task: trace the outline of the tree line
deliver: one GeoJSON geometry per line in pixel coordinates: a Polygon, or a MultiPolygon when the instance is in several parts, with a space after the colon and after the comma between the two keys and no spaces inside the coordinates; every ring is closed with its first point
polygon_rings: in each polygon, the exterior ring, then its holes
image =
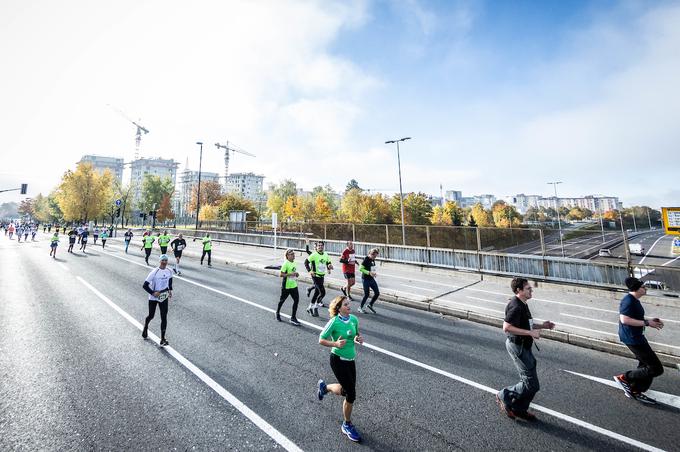
{"type": "MultiPolygon", "coordinates": [[[[398,194],[391,196],[362,189],[356,179],[348,182],[341,196],[328,185],[314,187],[311,192],[303,193],[292,180],[285,180],[278,184],[271,184],[266,193],[266,200],[253,201],[232,193],[224,193],[221,184],[213,181],[201,182],[199,221],[228,220],[230,211],[247,211],[247,221],[256,221],[275,212],[282,222],[334,222],[368,224],[401,224],[400,198],[398,194]]],[[[171,179],[146,174],[140,187],[130,184],[123,186],[108,170],[100,173],[89,163],[83,163],[65,173],[59,185],[45,197],[41,193],[34,198],[22,201],[18,207],[18,213],[45,223],[98,221],[102,223],[114,223],[120,215],[127,224],[135,211],[146,212],[155,211],[158,222],[173,220],[178,215],[172,200],[176,190],[171,179]],[[120,206],[116,206],[115,200],[122,200],[120,206]],[[134,195],[138,190],[139,194],[136,200],[134,195]]],[[[488,209],[479,203],[471,207],[461,207],[455,202],[447,201],[442,205],[433,206],[430,196],[421,192],[404,194],[404,223],[411,225],[429,225],[509,228],[529,224],[538,225],[557,221],[558,211],[552,208],[529,208],[523,215],[513,206],[501,200],[497,201],[488,209]]],[[[651,222],[654,227],[659,225],[660,212],[645,206],[636,206],[620,211],[614,210],[598,213],[579,207],[558,209],[562,221],[577,221],[598,219],[602,216],[603,221],[616,222],[623,216],[626,227],[633,218],[641,225],[651,222]]],[[[198,187],[195,183],[188,201],[182,208],[185,213],[195,218],[197,207],[198,187]]]]}

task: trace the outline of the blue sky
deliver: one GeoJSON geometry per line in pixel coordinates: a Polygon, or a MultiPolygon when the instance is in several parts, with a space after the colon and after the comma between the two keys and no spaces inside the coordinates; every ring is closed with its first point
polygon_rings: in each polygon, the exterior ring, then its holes
{"type": "MultiPolygon", "coordinates": [[[[0,72],[0,144],[7,163],[0,173],[2,186],[28,181],[34,194],[49,191],[84,153],[133,157],[134,129],[105,105],[112,103],[152,130],[142,141],[142,155],[171,157],[197,168],[196,142],[230,141],[258,157],[234,157],[231,170],[263,173],[271,183],[290,177],[306,188],[329,183],[340,191],[351,177],[367,188],[398,189],[395,150],[383,144],[388,139],[413,136],[402,148],[404,190],[439,194],[439,185],[471,194],[492,193],[500,197],[518,193],[550,195],[548,181],[561,180],[560,195],[606,194],[620,196],[625,204],[678,205],[680,196],[672,161],[678,153],[680,104],[680,2],[661,1],[370,1],[235,0],[192,4],[151,0],[101,4],[79,0],[58,4],[46,1],[3,3],[0,7],[0,57],[9,71],[0,72]]],[[[205,151],[204,169],[222,172],[221,154],[213,149],[205,151]]]]}

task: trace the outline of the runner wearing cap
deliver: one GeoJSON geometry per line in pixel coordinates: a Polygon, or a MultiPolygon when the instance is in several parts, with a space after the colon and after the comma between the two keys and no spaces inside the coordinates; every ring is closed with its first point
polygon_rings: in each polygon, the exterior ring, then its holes
{"type": "Polygon", "coordinates": [[[639,363],[637,368],[613,377],[623,390],[626,396],[641,402],[649,404],[656,404],[656,401],[644,394],[650,387],[654,378],[662,375],[664,371],[663,366],[656,354],[650,346],[644,334],[644,327],[651,327],[660,330],[664,325],[663,321],[657,318],[645,319],[645,311],[639,299],[646,294],[646,288],[641,280],[634,277],[628,277],[624,282],[630,292],[620,301],[619,312],[619,339],[632,351],[639,363]]]}
{"type": "Polygon", "coordinates": [[[172,272],[167,268],[168,256],[164,254],[159,257],[159,267],[151,271],[145,280],[143,286],[144,290],[149,294],[148,301],[149,313],[145,320],[142,336],[145,340],[148,335],[148,327],[150,322],[154,317],[157,305],[159,307],[161,315],[161,336],[160,345],[165,346],[169,344],[165,336],[166,332],[167,324],[168,303],[172,296],[172,272]]]}

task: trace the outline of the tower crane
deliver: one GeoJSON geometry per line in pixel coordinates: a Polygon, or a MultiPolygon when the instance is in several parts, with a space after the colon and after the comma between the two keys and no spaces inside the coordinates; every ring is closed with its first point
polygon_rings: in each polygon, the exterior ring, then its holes
{"type": "Polygon", "coordinates": [[[219,149],[224,149],[225,155],[224,154],[225,172],[225,185],[226,187],[229,168],[230,151],[235,152],[241,153],[250,156],[255,157],[255,155],[229,144],[228,140],[225,144],[215,143],[215,146],[219,149]]]}
{"type": "Polygon", "coordinates": [[[136,142],[134,159],[136,160],[140,158],[139,153],[142,137],[142,133],[147,135],[150,131],[139,123],[142,120],[135,121],[126,115],[123,111],[116,107],[108,103],[107,105],[125,119],[131,123],[136,127],[135,144],[136,142]]]}

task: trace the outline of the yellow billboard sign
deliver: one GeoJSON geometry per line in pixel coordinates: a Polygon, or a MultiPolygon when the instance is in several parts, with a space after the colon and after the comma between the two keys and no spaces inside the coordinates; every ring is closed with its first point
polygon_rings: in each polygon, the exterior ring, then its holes
{"type": "Polygon", "coordinates": [[[680,235],[680,208],[676,207],[662,207],[662,216],[664,227],[666,234],[680,235]]]}

